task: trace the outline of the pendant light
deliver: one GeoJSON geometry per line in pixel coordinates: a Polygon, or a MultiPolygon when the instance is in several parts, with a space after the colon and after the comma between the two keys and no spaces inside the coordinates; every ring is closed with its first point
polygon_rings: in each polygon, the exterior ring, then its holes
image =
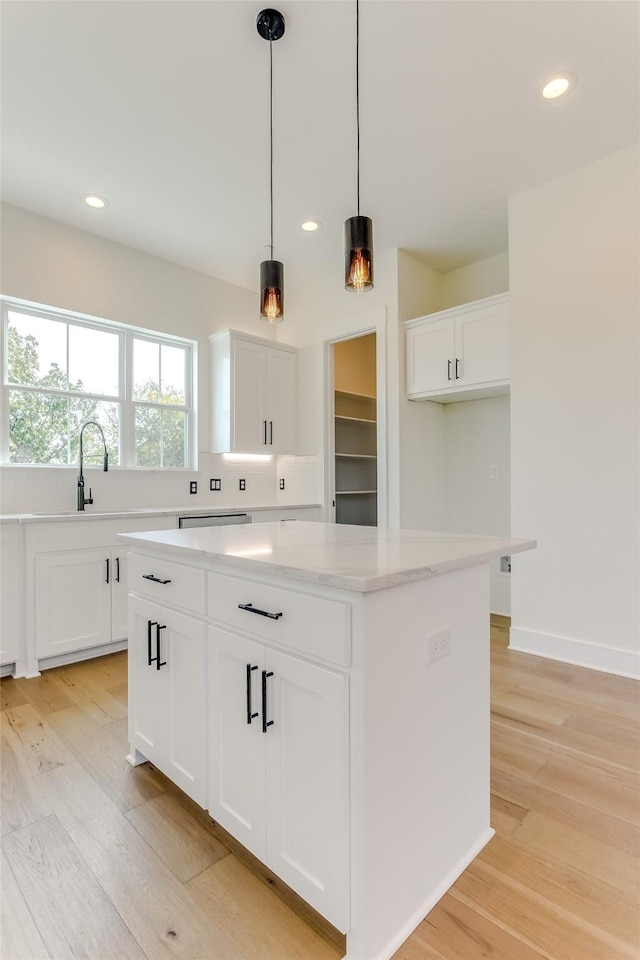
{"type": "Polygon", "coordinates": [[[270,110],[269,114],[270,134],[270,259],[262,262],[260,266],[260,319],[271,324],[284,320],[284,267],[282,262],[273,259],[273,58],[272,54],[273,42],[281,38],[285,31],[285,23],[283,15],[275,9],[264,9],[258,15],[256,24],[259,35],[269,42],[270,80],[270,110]]]}
{"type": "Polygon", "coordinates": [[[360,118],[359,95],[359,0],[356,0],[356,108],[357,130],[357,216],[347,219],[345,223],[345,290],[352,292],[364,292],[373,289],[373,228],[371,219],[360,215],[360,118]]]}

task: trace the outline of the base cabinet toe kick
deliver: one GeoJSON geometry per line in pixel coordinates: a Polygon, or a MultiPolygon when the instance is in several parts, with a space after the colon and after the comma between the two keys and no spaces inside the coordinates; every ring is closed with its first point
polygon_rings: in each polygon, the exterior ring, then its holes
{"type": "Polygon", "coordinates": [[[344,935],[348,960],[388,960],[491,837],[489,817],[489,561],[365,592],[256,570],[254,566],[189,556],[147,543],[129,543],[129,763],[152,762],[225,829],[344,935]]]}

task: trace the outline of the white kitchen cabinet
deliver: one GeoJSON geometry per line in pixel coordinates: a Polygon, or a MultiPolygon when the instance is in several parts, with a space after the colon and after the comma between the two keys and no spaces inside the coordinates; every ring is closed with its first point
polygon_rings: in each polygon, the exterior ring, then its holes
{"type": "Polygon", "coordinates": [[[35,567],[36,605],[35,614],[36,636],[36,652],[39,659],[111,642],[111,553],[103,548],[88,549],[45,554],[36,558],[35,567]]]}
{"type": "Polygon", "coordinates": [[[35,558],[35,599],[36,652],[38,659],[98,646],[126,638],[128,621],[126,571],[126,551],[101,547],[93,549],[65,551],[40,555],[35,558]]]}
{"type": "Polygon", "coordinates": [[[21,596],[22,546],[21,531],[18,525],[1,523],[0,528],[0,665],[17,664],[20,657],[21,621],[21,596]]]}
{"type": "Polygon", "coordinates": [[[297,353],[295,348],[281,345],[247,335],[231,331],[210,337],[212,408],[212,453],[226,452],[274,454],[296,453],[297,433],[297,353]]]}
{"type": "Polygon", "coordinates": [[[25,571],[24,600],[26,667],[27,675],[37,675],[39,668],[102,654],[125,646],[128,634],[127,549],[117,545],[117,533],[124,530],[146,530],[174,528],[177,520],[173,516],[100,519],[85,516],[65,522],[25,523],[25,571]]]}
{"type": "Polygon", "coordinates": [[[502,294],[406,322],[406,386],[408,399],[432,399],[441,402],[451,402],[507,392],[509,379],[508,314],[508,294],[502,294]]]}
{"type": "Polygon", "coordinates": [[[218,822],[340,930],[346,930],[348,919],[348,741],[348,677],[218,627],[210,627],[209,687],[211,692],[210,733],[209,812],[218,822]]]}
{"type": "Polygon", "coordinates": [[[205,625],[202,621],[147,600],[135,598],[131,602],[129,636],[129,682],[136,695],[130,700],[129,723],[130,760],[133,764],[149,759],[198,804],[206,805],[206,766],[204,730],[206,725],[205,700],[205,625]]]}

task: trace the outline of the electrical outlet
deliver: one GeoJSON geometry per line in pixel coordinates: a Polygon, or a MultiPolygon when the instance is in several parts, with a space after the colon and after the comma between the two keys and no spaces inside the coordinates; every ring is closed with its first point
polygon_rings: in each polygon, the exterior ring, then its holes
{"type": "Polygon", "coordinates": [[[239,479],[239,490],[241,491],[245,491],[246,489],[246,480],[244,479],[239,479]]]}
{"type": "Polygon", "coordinates": [[[210,491],[216,492],[221,491],[221,479],[216,479],[210,478],[210,491]]]}
{"type": "Polygon", "coordinates": [[[446,628],[427,636],[427,663],[431,664],[438,660],[450,655],[451,649],[451,632],[449,628],[446,628]]]}
{"type": "Polygon", "coordinates": [[[284,490],[285,488],[285,479],[283,478],[282,477],[279,481],[279,488],[280,490],[284,490]]]}
{"type": "Polygon", "coordinates": [[[500,558],[500,573],[505,574],[511,574],[511,556],[504,556],[500,558]]]}
{"type": "Polygon", "coordinates": [[[189,484],[189,493],[192,494],[197,494],[197,481],[190,481],[189,484]]]}
{"type": "Polygon", "coordinates": [[[492,479],[497,479],[499,476],[499,466],[494,464],[490,466],[490,471],[489,478],[492,479]]]}

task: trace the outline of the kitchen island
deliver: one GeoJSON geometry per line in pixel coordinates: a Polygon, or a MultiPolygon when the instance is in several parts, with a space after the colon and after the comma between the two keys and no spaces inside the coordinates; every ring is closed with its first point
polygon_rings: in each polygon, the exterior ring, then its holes
{"type": "Polygon", "coordinates": [[[129,546],[130,763],[153,762],[227,830],[346,936],[348,960],[387,960],[492,836],[489,818],[489,561],[534,547],[530,541],[287,521],[259,525],[148,532],[120,536],[129,546]]]}

